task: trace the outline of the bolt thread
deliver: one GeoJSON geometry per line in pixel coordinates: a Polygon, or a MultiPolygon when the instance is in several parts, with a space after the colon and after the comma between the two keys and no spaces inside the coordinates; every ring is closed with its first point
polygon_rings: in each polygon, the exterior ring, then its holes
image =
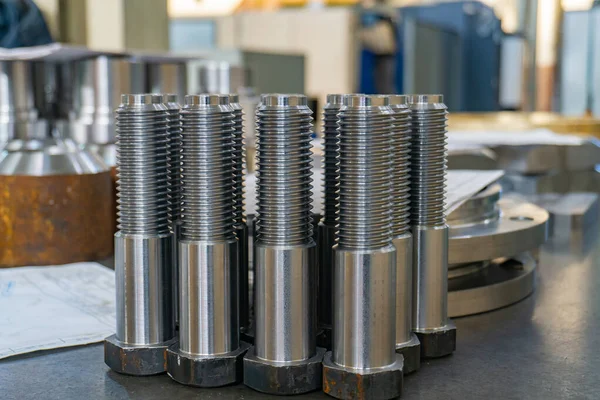
{"type": "Polygon", "coordinates": [[[234,225],[241,225],[246,223],[245,210],[244,178],[245,160],[246,155],[243,136],[244,130],[244,114],[242,106],[239,104],[237,95],[233,96],[231,105],[233,109],[234,121],[233,150],[232,156],[233,158],[233,179],[234,191],[233,195],[234,213],[234,225]]]}
{"type": "Polygon", "coordinates": [[[368,250],[379,249],[390,244],[392,239],[391,176],[393,171],[391,154],[392,136],[392,110],[388,107],[389,99],[379,96],[352,95],[344,98],[344,105],[340,108],[339,119],[340,145],[340,166],[338,223],[337,242],[341,249],[368,250]]]}
{"type": "Polygon", "coordinates": [[[446,174],[447,154],[446,150],[447,138],[447,108],[444,104],[441,96],[420,96],[411,96],[409,101],[412,112],[411,147],[411,174],[410,194],[411,224],[421,226],[439,226],[445,224],[446,174]]]}
{"type": "Polygon", "coordinates": [[[198,241],[227,241],[234,238],[233,219],[233,165],[232,156],[234,127],[233,110],[229,104],[229,97],[221,95],[195,95],[186,97],[184,106],[181,110],[182,136],[181,193],[182,204],[181,221],[181,234],[184,239],[198,241]]]}
{"type": "Polygon", "coordinates": [[[390,106],[393,112],[392,143],[393,174],[392,177],[392,237],[398,237],[403,235],[410,231],[410,198],[411,134],[411,111],[406,103],[406,96],[390,96],[390,106]]]}
{"type": "Polygon", "coordinates": [[[122,95],[122,103],[116,111],[118,215],[118,228],[124,234],[132,234],[157,235],[170,233],[168,189],[169,185],[169,149],[168,112],[162,102],[162,95],[122,95]]]}
{"type": "Polygon", "coordinates": [[[301,95],[263,95],[257,114],[257,240],[263,244],[280,246],[302,245],[311,243],[313,231],[311,216],[312,175],[311,166],[311,148],[312,112],[307,105],[306,97],[301,95]]]}
{"type": "Polygon", "coordinates": [[[181,106],[177,102],[177,95],[164,95],[163,100],[168,112],[169,151],[169,186],[170,192],[169,196],[170,206],[169,210],[171,222],[174,223],[180,220],[181,212],[181,153],[182,149],[181,142],[181,129],[180,110],[181,106]]]}
{"type": "Polygon", "coordinates": [[[343,95],[328,95],[326,104],[323,111],[323,128],[324,150],[323,163],[324,185],[323,212],[323,224],[327,226],[335,226],[337,218],[336,214],[339,197],[339,143],[340,141],[338,129],[338,115],[341,105],[343,95]]]}

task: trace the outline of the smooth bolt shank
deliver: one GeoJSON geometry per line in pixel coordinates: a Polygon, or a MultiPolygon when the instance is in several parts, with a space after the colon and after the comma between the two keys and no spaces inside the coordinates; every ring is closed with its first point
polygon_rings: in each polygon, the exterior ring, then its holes
{"type": "Polygon", "coordinates": [[[332,353],[327,355],[324,367],[323,387],[326,393],[337,398],[372,398],[378,390],[379,398],[395,398],[401,394],[403,358],[395,353],[396,299],[396,251],[392,244],[392,207],[391,203],[392,187],[392,111],[387,97],[360,95],[345,96],[339,115],[340,148],[339,153],[339,191],[337,244],[334,248],[335,253],[334,292],[334,320],[332,353]],[[382,376],[385,383],[378,381],[382,376]]]}
{"type": "Polygon", "coordinates": [[[241,358],[245,349],[240,348],[238,319],[238,297],[237,242],[234,231],[232,155],[233,149],[233,110],[226,95],[198,95],[185,97],[186,102],[180,113],[182,126],[181,191],[182,202],[181,223],[181,239],[179,244],[180,320],[179,344],[169,348],[168,372],[173,379],[184,384],[203,387],[221,386],[234,383],[241,379],[241,358]]]}
{"type": "Polygon", "coordinates": [[[452,353],[455,348],[455,328],[447,316],[448,302],[448,228],[445,217],[446,177],[446,144],[447,108],[443,103],[442,95],[416,95],[408,97],[412,115],[411,156],[411,226],[413,237],[413,271],[414,275],[413,298],[413,329],[421,341],[421,354],[425,357],[438,357],[452,353]]]}
{"type": "Polygon", "coordinates": [[[312,111],[308,108],[306,96],[301,95],[262,95],[262,101],[257,111],[257,214],[255,248],[255,349],[245,359],[245,384],[262,392],[278,394],[290,394],[307,392],[320,387],[320,362],[322,358],[315,345],[315,331],[313,313],[313,252],[315,247],[311,217],[311,147],[312,111]]]}
{"type": "Polygon", "coordinates": [[[164,352],[175,335],[172,270],[173,237],[169,222],[168,179],[168,153],[169,149],[168,114],[160,95],[123,95],[122,103],[116,112],[118,195],[118,231],[115,235],[115,261],[117,304],[117,334],[105,341],[105,361],[114,371],[136,375],[149,375],[164,372],[164,352]]]}
{"type": "Polygon", "coordinates": [[[389,95],[390,106],[393,111],[392,146],[393,171],[392,176],[392,230],[393,242],[396,252],[397,283],[396,288],[396,351],[404,356],[404,374],[417,370],[420,366],[420,345],[417,337],[412,332],[412,293],[413,289],[412,238],[410,231],[410,169],[411,111],[407,103],[407,96],[401,95],[389,95]]]}
{"type": "Polygon", "coordinates": [[[323,132],[324,150],[323,163],[324,179],[323,218],[319,226],[319,257],[318,314],[319,329],[322,331],[319,338],[320,344],[328,348],[331,346],[333,271],[334,259],[333,247],[335,243],[335,235],[337,222],[337,203],[339,199],[339,143],[338,120],[339,110],[342,104],[343,95],[331,94],[327,96],[327,103],[323,110],[323,132]]]}

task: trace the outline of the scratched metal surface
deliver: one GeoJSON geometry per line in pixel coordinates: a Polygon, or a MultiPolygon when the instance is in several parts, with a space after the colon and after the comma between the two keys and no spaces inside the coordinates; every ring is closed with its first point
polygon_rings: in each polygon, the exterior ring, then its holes
{"type": "MultiPolygon", "coordinates": [[[[570,246],[551,242],[540,253],[541,263],[537,289],[533,295],[515,305],[490,313],[455,320],[458,330],[458,349],[453,356],[424,363],[421,370],[405,379],[404,399],[556,399],[600,399],[600,289],[600,252],[598,234],[591,238],[585,234],[586,240],[576,240],[570,246]]],[[[146,378],[127,377],[110,372],[103,362],[103,350],[101,345],[42,353],[0,361],[0,399],[163,399],[167,398],[188,399],[256,399],[268,397],[239,385],[220,389],[194,389],[174,383],[165,375],[146,378]]],[[[311,393],[297,398],[328,398],[320,393],[311,393]]]]}

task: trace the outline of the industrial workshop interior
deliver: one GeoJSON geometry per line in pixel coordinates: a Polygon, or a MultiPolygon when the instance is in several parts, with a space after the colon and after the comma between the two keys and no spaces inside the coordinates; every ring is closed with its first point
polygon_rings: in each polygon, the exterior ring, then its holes
{"type": "Polygon", "coordinates": [[[0,400],[205,399],[253,400],[292,396],[302,399],[382,400],[393,399],[600,399],[600,0],[0,0],[0,400]]]}

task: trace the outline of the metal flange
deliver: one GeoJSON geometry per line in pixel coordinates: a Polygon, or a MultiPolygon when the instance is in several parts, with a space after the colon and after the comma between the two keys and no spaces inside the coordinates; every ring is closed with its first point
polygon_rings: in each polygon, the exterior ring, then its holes
{"type": "Polygon", "coordinates": [[[463,264],[516,255],[537,248],[547,240],[549,215],[547,211],[516,196],[510,196],[500,199],[501,189],[500,184],[493,184],[479,193],[448,216],[448,223],[450,227],[449,252],[449,264],[463,264]]]}
{"type": "MultiPolygon", "coordinates": [[[[534,290],[537,264],[531,254],[525,253],[510,259],[501,259],[486,263],[481,263],[477,269],[457,278],[449,280],[448,307],[448,313],[450,317],[458,317],[486,312],[507,306],[517,302],[525,298],[534,290]]],[[[463,267],[469,268],[470,264],[463,267]]]]}

